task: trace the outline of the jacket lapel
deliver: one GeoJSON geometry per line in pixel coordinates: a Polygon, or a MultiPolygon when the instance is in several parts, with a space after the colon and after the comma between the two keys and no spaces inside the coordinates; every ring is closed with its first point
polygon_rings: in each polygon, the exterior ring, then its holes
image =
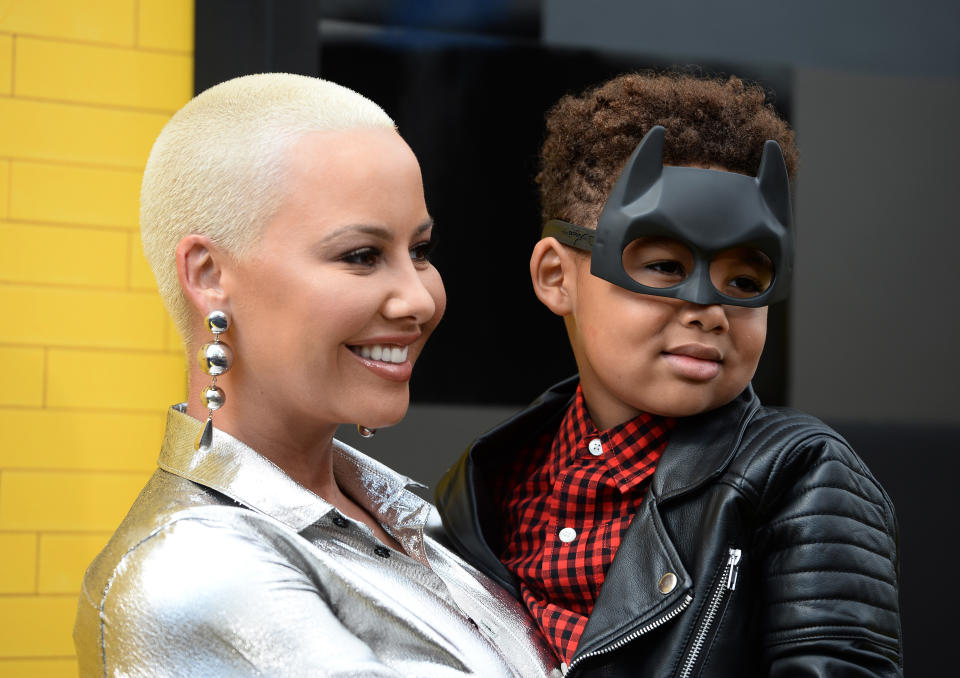
{"type": "Polygon", "coordinates": [[[632,633],[682,605],[693,586],[693,582],[662,523],[655,502],[645,500],[628,528],[606,577],[577,648],[576,657],[595,651],[632,633]],[[658,584],[668,573],[677,577],[674,587],[665,593],[659,591],[658,584]]]}

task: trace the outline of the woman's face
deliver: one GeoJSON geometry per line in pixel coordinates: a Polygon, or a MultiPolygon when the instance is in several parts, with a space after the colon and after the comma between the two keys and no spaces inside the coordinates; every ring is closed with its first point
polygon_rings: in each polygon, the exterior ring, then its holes
{"type": "Polygon", "coordinates": [[[255,417],[269,428],[280,425],[306,431],[319,425],[356,422],[373,428],[397,423],[407,411],[412,366],[443,313],[446,297],[440,276],[429,260],[432,222],[426,207],[419,165],[412,151],[395,131],[387,129],[356,129],[343,132],[311,133],[299,139],[290,152],[280,208],[249,255],[224,267],[220,282],[229,302],[232,325],[224,340],[235,348],[235,365],[223,381],[228,400],[218,417],[225,416],[234,404],[234,416],[255,417]]]}

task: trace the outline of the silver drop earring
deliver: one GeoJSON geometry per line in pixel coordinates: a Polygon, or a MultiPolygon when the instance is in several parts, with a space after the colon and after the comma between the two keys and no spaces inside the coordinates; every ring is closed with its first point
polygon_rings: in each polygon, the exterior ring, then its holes
{"type": "Polygon", "coordinates": [[[359,435],[364,438],[372,438],[376,433],[376,429],[372,429],[359,424],[357,424],[357,430],[359,435]]]}
{"type": "Polygon", "coordinates": [[[199,349],[197,357],[200,368],[211,377],[211,383],[201,394],[202,403],[208,410],[208,417],[195,442],[195,449],[202,451],[208,450],[212,442],[213,433],[212,414],[225,404],[225,394],[216,384],[218,376],[228,371],[233,363],[233,352],[230,346],[221,341],[220,335],[228,330],[230,323],[225,311],[215,310],[210,312],[206,318],[206,326],[214,336],[214,341],[206,343],[199,349]]]}

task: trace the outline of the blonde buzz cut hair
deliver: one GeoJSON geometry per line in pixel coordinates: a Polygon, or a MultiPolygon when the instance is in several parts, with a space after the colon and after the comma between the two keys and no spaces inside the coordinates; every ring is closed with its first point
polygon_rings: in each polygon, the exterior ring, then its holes
{"type": "Polygon", "coordinates": [[[257,241],[259,234],[275,213],[283,196],[282,188],[288,148],[305,134],[368,127],[396,128],[393,121],[378,105],[348,88],[318,78],[281,73],[242,76],[219,84],[194,97],[167,122],[153,146],[144,171],[140,200],[140,225],[144,253],[157,281],[160,295],[185,345],[190,342],[191,310],[178,281],[175,253],[180,240],[188,234],[203,234],[236,259],[241,259],[257,241]]]}

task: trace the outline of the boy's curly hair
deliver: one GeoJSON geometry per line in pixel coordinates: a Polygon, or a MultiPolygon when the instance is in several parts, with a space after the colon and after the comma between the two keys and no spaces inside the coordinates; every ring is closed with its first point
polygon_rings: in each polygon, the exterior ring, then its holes
{"type": "Polygon", "coordinates": [[[792,130],[767,101],[766,91],[758,85],[749,85],[734,76],[726,80],[679,73],[639,72],[618,76],[577,96],[564,96],[547,114],[547,136],[540,152],[541,168],[536,178],[540,191],[543,220],[556,218],[594,228],[605,201],[626,160],[649,129],[658,124],[666,128],[663,162],[670,165],[702,166],[715,165],[731,171],[754,175],[758,169],[764,142],[770,138],[780,144],[791,179],[796,171],[798,155],[792,130]]]}

